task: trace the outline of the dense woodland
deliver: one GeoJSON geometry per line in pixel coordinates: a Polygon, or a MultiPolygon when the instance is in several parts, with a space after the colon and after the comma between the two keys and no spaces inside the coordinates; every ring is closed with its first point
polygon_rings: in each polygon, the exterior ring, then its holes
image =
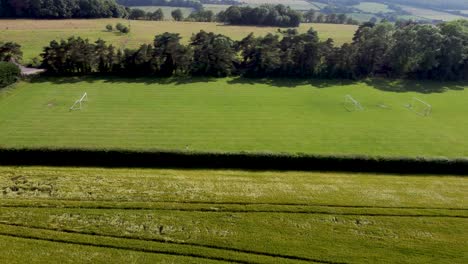
{"type": "Polygon", "coordinates": [[[126,6],[163,6],[180,7],[184,7],[193,8],[196,10],[201,10],[203,9],[203,5],[200,1],[190,0],[117,0],[118,3],[123,5],[126,6]]]}
{"type": "Polygon", "coordinates": [[[122,6],[116,3],[115,0],[0,0],[0,17],[19,18],[98,18],[123,17],[127,15],[126,9],[122,6]]]}
{"type": "Polygon", "coordinates": [[[346,24],[359,25],[360,23],[345,14],[335,14],[337,13],[324,14],[312,9],[304,13],[302,17],[302,21],[308,23],[320,23],[341,24],[346,24]]]}
{"type": "MultiPolygon", "coordinates": [[[[175,75],[186,75],[216,77],[237,75],[251,77],[343,78],[356,79],[377,76],[439,80],[468,80],[468,20],[441,23],[437,26],[409,23],[400,23],[396,25],[389,23],[372,24],[368,23],[361,25],[356,32],[352,42],[336,48],[332,39],[320,42],[317,32],[312,29],[302,35],[294,29],[283,30],[278,34],[268,34],[264,36],[255,36],[251,34],[239,41],[234,41],[227,36],[201,31],[197,34],[193,35],[188,45],[182,44],[180,35],[173,33],[164,33],[155,37],[154,43],[141,45],[139,49],[134,50],[130,49],[120,50],[100,40],[93,43],[81,38],[72,37],[67,40],[54,41],[44,48],[42,66],[50,75],[81,75],[90,74],[142,76],[156,76],[167,77],[175,75]]],[[[14,43],[0,43],[0,60],[21,59],[20,46],[14,43]]]]}
{"type": "Polygon", "coordinates": [[[302,17],[301,13],[283,5],[261,5],[261,6],[254,8],[247,6],[246,7],[232,6],[218,14],[218,19],[219,21],[234,25],[262,25],[266,26],[289,27],[298,27],[301,21],[302,17]]]}
{"type": "Polygon", "coordinates": [[[316,32],[312,29],[302,35],[293,29],[289,29],[275,35],[257,36],[251,34],[240,41],[234,41],[226,36],[202,31],[192,37],[189,45],[183,45],[179,34],[167,33],[156,36],[153,44],[145,44],[136,50],[127,49],[122,51],[100,40],[94,43],[75,37],[58,42],[53,40],[42,54],[43,62],[42,67],[46,68],[49,74],[62,75],[91,74],[91,73],[148,76],[193,75],[219,77],[234,75],[253,77],[347,78],[354,79],[376,76],[441,80],[453,80],[468,79],[468,20],[444,23],[437,26],[408,23],[395,25],[388,23],[373,24],[367,23],[359,27],[352,42],[341,47],[335,47],[332,39],[320,41],[316,32]]]}

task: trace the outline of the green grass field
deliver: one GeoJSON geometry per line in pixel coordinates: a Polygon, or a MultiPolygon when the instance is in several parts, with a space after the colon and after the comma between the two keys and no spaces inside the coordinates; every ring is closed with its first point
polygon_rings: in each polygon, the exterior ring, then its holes
{"type": "MultiPolygon", "coordinates": [[[[155,35],[165,32],[173,32],[181,34],[185,43],[187,43],[192,35],[202,30],[210,32],[214,32],[227,35],[236,40],[240,40],[252,32],[258,35],[277,32],[277,27],[232,26],[227,26],[215,23],[183,22],[164,21],[160,22],[154,21],[132,21],[113,19],[85,19],[81,20],[64,20],[59,23],[55,20],[1,20],[0,25],[0,41],[14,41],[22,45],[22,49],[24,53],[24,61],[29,62],[33,57],[38,57],[44,47],[49,44],[51,40],[58,40],[75,35],[94,41],[101,38],[119,48],[136,48],[145,43],[152,43],[155,35]],[[115,24],[119,22],[132,25],[130,34],[125,35],[115,32],[107,32],[104,27],[108,24],[115,24]]],[[[302,23],[299,29],[300,32],[305,32],[311,27],[318,31],[321,39],[333,38],[338,46],[351,40],[357,27],[350,25],[318,24],[306,24],[302,23]]]]}
{"type": "Polygon", "coordinates": [[[213,263],[230,262],[253,263],[304,263],[308,262],[345,263],[466,263],[468,258],[464,251],[468,245],[468,206],[466,198],[467,180],[461,177],[407,176],[289,172],[246,172],[242,171],[89,169],[33,167],[0,167],[0,252],[2,259],[10,263],[72,262],[115,263],[141,262],[148,263],[213,263]]]}
{"type": "Polygon", "coordinates": [[[213,79],[201,78],[173,79],[66,78],[62,79],[40,79],[32,83],[22,83],[4,92],[0,100],[0,147],[63,147],[149,149],[179,150],[188,148],[195,151],[236,152],[240,151],[304,153],[330,155],[335,154],[353,154],[391,156],[425,156],[468,157],[468,123],[466,117],[468,92],[466,83],[450,83],[371,80],[367,82],[284,80],[213,79]],[[431,104],[434,112],[428,117],[420,116],[406,107],[415,96],[431,104]],[[348,112],[343,105],[344,97],[349,93],[363,105],[364,111],[348,112]],[[89,101],[81,111],[70,112],[69,108],[84,92],[88,93],[89,101]],[[434,93],[392,92],[402,89],[425,89],[434,93]]]}

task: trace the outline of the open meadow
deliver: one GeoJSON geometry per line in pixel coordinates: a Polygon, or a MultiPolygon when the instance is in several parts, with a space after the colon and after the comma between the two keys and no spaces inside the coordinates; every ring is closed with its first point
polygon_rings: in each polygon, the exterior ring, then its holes
{"type": "MultiPolygon", "coordinates": [[[[87,38],[91,41],[95,41],[100,38],[110,43],[119,48],[136,48],[145,43],[152,43],[154,36],[165,32],[178,33],[183,37],[183,42],[187,43],[192,35],[199,32],[201,30],[223,34],[228,36],[235,40],[239,40],[245,37],[252,32],[258,36],[277,32],[278,27],[233,26],[227,26],[222,24],[212,23],[190,22],[158,21],[140,21],[116,19],[74,19],[58,21],[56,20],[19,20],[1,20],[0,27],[0,41],[13,41],[20,44],[24,53],[24,61],[29,62],[34,58],[39,56],[45,46],[46,46],[53,40],[65,39],[72,36],[80,36],[83,38],[87,38]],[[127,35],[116,32],[107,32],[104,27],[108,24],[116,25],[119,22],[130,25],[131,32],[127,35]]],[[[350,25],[314,24],[302,23],[298,30],[301,32],[305,32],[312,27],[318,32],[321,39],[333,38],[336,45],[340,45],[346,42],[350,42],[358,26],[350,25]]]]}
{"type": "Polygon", "coordinates": [[[256,172],[213,170],[166,170],[24,167],[0,167],[0,254],[7,263],[30,263],[74,261],[98,263],[224,263],[466,263],[468,259],[465,253],[468,239],[468,206],[466,198],[467,181],[464,177],[408,176],[290,172],[256,172]]]}
{"type": "Polygon", "coordinates": [[[380,80],[376,79],[361,82],[281,79],[266,80],[235,78],[216,79],[204,78],[135,79],[86,77],[88,78],[41,78],[30,82],[22,82],[11,88],[3,91],[0,97],[0,147],[41,147],[112,148],[143,150],[151,149],[232,152],[246,151],[251,152],[300,153],[331,155],[336,154],[382,156],[468,157],[468,122],[466,118],[468,92],[466,83],[448,83],[380,80]],[[428,116],[423,116],[408,108],[410,104],[423,109],[423,105],[414,101],[414,96],[432,105],[432,113],[428,116]],[[69,111],[73,103],[86,92],[89,98],[81,110],[69,111]],[[363,110],[348,109],[344,97],[349,94],[362,105],[363,110]],[[425,91],[427,93],[405,92],[401,90],[425,91]]]}

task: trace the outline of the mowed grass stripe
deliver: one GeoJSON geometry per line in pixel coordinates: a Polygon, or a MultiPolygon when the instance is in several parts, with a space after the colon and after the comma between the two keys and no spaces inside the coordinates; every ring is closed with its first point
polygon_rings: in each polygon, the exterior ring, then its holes
{"type": "MultiPolygon", "coordinates": [[[[190,84],[177,79],[141,79],[137,80],[86,78],[81,79],[42,79],[36,83],[21,83],[11,96],[0,99],[0,145],[8,147],[65,147],[151,149],[184,149],[187,145],[191,150],[206,151],[301,152],[327,155],[340,154],[361,154],[387,156],[434,156],[467,157],[468,141],[464,136],[468,131],[468,122],[464,116],[466,91],[451,91],[436,94],[394,93],[378,91],[379,87],[360,82],[352,83],[331,83],[324,89],[321,81],[306,83],[300,80],[274,83],[255,82],[239,79],[195,79],[190,84]],[[433,104],[433,114],[428,117],[422,117],[404,107],[415,96],[433,104]],[[361,112],[347,112],[342,105],[345,94],[352,94],[366,109],[361,112]],[[89,100],[81,111],[68,112],[68,107],[85,92],[89,93],[89,100]],[[389,110],[378,107],[381,102],[392,107],[389,110]]],[[[408,82],[407,86],[446,87],[461,90],[465,84],[444,84],[408,82]]]]}

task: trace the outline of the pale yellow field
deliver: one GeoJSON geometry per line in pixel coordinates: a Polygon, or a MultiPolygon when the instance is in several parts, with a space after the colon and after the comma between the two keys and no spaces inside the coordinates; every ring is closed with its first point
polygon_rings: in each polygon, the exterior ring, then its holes
{"type": "MultiPolygon", "coordinates": [[[[0,41],[13,41],[23,45],[24,59],[28,63],[33,57],[38,57],[44,46],[48,45],[51,40],[58,40],[72,36],[80,36],[94,41],[101,38],[114,45],[120,48],[135,48],[144,43],[151,43],[155,35],[165,32],[173,32],[181,34],[185,43],[188,42],[191,35],[202,30],[219,33],[227,35],[238,41],[253,31],[256,35],[262,35],[277,32],[277,27],[230,26],[214,23],[184,22],[162,21],[131,21],[115,19],[98,19],[86,20],[0,20],[0,41]],[[130,25],[131,29],[130,34],[125,35],[115,32],[107,32],[104,27],[108,24],[114,25],[119,22],[130,25]]],[[[318,31],[319,35],[322,39],[333,38],[338,46],[351,40],[353,35],[358,27],[351,25],[317,24],[301,24],[299,31],[304,33],[311,27],[318,31]]]]}
{"type": "Polygon", "coordinates": [[[401,5],[402,9],[406,11],[411,13],[412,15],[417,16],[422,18],[438,20],[451,21],[451,20],[464,19],[464,17],[462,16],[455,15],[448,13],[436,11],[428,9],[425,9],[407,6],[401,5]]]}

